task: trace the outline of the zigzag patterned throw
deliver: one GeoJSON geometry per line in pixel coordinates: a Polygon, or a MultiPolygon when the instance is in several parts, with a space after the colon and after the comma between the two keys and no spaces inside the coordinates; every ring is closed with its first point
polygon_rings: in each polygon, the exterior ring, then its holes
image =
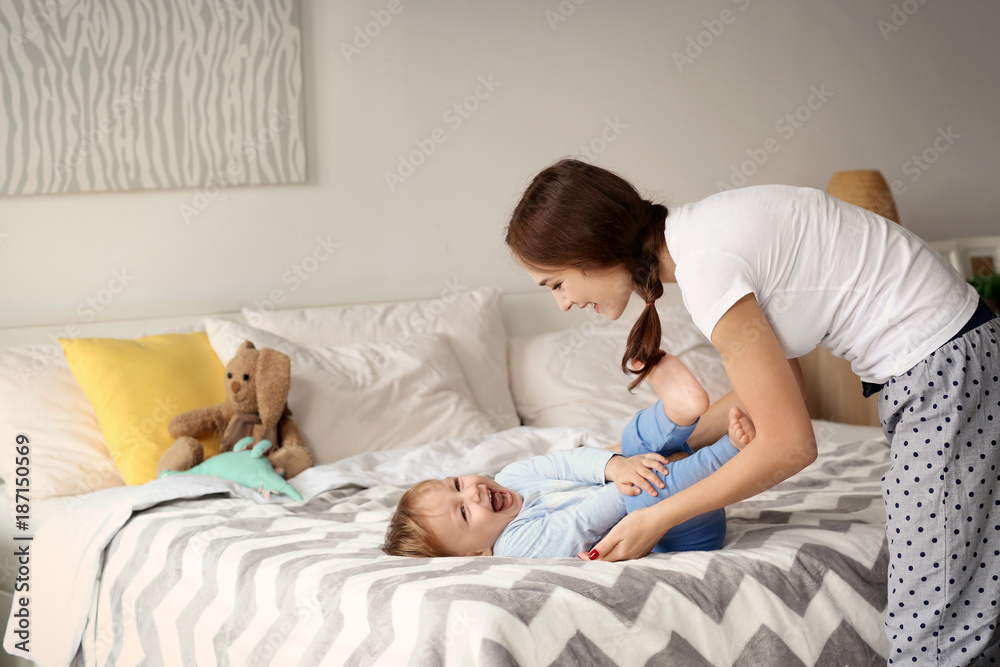
{"type": "Polygon", "coordinates": [[[388,518],[405,486],[348,487],[326,491],[301,504],[254,504],[241,499],[212,497],[166,502],[135,514],[108,545],[95,602],[75,664],[364,665],[671,665],[710,666],[885,665],[888,649],[884,628],[887,557],[880,480],[888,464],[888,445],[871,432],[815,421],[821,455],[808,469],[765,493],[728,509],[729,531],[723,550],[654,555],[626,563],[583,562],[576,559],[526,560],[499,558],[406,559],[386,556],[379,550],[388,518]]]}

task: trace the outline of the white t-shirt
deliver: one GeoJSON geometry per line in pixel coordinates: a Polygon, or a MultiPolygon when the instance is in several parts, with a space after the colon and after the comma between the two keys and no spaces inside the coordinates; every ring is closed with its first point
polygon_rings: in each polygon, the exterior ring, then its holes
{"type": "Polygon", "coordinates": [[[697,326],[708,338],[722,315],[739,299],[752,291],[788,359],[804,355],[820,344],[851,362],[853,371],[864,381],[880,384],[904,372],[955,335],[974,313],[979,295],[949,263],[920,238],[894,222],[830,196],[818,189],[766,184],[727,191],[669,210],[665,232],[667,247],[677,266],[676,277],[685,305],[697,326]]]}

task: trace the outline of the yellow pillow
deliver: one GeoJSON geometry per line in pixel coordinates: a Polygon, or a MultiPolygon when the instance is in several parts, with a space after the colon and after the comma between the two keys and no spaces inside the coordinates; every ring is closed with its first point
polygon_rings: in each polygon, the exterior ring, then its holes
{"type": "MultiPolygon", "coordinates": [[[[168,433],[167,425],[174,416],[187,410],[221,403],[226,400],[222,365],[215,354],[204,331],[187,334],[163,334],[134,339],[117,339],[105,338],[59,339],[73,375],[93,405],[107,448],[127,485],[141,484],[153,479],[159,458],[174,440],[168,433]]],[[[210,436],[202,439],[206,457],[219,453],[217,438],[210,436]]]]}

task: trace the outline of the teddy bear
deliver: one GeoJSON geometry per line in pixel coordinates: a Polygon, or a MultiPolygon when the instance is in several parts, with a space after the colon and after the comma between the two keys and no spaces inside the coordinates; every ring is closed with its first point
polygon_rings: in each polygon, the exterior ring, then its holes
{"type": "Polygon", "coordinates": [[[157,479],[167,470],[184,472],[204,461],[204,450],[197,438],[209,435],[220,436],[219,453],[229,452],[246,437],[252,437],[254,442],[266,440],[272,443],[265,456],[278,474],[283,473],[288,480],[314,464],[313,460],[287,406],[287,397],[290,386],[291,359],[286,355],[270,348],[258,349],[247,339],[239,346],[234,357],[226,366],[225,388],[227,400],[223,403],[178,414],[168,423],[168,433],[177,440],[161,456],[156,471],[157,479]]]}

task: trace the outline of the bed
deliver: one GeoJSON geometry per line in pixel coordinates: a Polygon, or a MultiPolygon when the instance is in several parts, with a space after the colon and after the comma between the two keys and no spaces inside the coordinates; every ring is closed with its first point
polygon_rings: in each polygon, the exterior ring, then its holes
{"type": "MultiPolygon", "coordinates": [[[[806,470],[754,498],[727,508],[728,533],[721,551],[660,554],[625,563],[497,558],[403,559],[379,551],[388,518],[403,490],[420,479],[475,472],[491,475],[515,459],[575,447],[602,447],[614,443],[632,412],[654,400],[644,387],[631,397],[616,362],[639,303],[613,324],[588,312],[559,313],[546,293],[508,294],[482,288],[426,301],[267,312],[256,311],[80,327],[79,336],[128,336],[168,331],[205,331],[221,361],[243,337],[291,353],[294,385],[288,401],[319,463],[291,480],[305,500],[268,497],[218,478],[185,475],[129,487],[114,479],[97,444],[45,491],[57,493],[78,470],[100,469],[105,475],[82,490],[31,501],[30,651],[18,651],[16,592],[4,641],[5,650],[43,665],[340,665],[454,664],[517,665],[845,665],[884,665],[889,647],[884,633],[887,557],[880,480],[889,463],[888,446],[879,428],[813,420],[820,455],[806,470]],[[393,359],[380,370],[407,401],[419,399],[432,369],[448,410],[458,410],[447,434],[427,416],[410,424],[405,415],[435,411],[415,402],[393,423],[366,404],[353,404],[348,436],[329,447],[323,435],[347,389],[364,389],[362,365],[381,357],[393,359]],[[432,334],[449,342],[436,348],[432,334]]],[[[718,354],[692,325],[674,288],[659,303],[665,347],[691,367],[715,400],[729,389],[718,354]]],[[[34,369],[33,383],[60,359],[36,362],[53,344],[42,329],[2,332],[0,363],[34,369]]],[[[37,445],[35,468],[69,454],[41,440],[46,428],[25,408],[0,414],[8,440],[25,431],[37,445]]],[[[6,553],[13,553],[18,536],[7,486],[4,524],[6,553]]],[[[19,563],[6,559],[3,586],[12,591],[19,563]]],[[[7,485],[15,471],[0,467],[7,485]]]]}

